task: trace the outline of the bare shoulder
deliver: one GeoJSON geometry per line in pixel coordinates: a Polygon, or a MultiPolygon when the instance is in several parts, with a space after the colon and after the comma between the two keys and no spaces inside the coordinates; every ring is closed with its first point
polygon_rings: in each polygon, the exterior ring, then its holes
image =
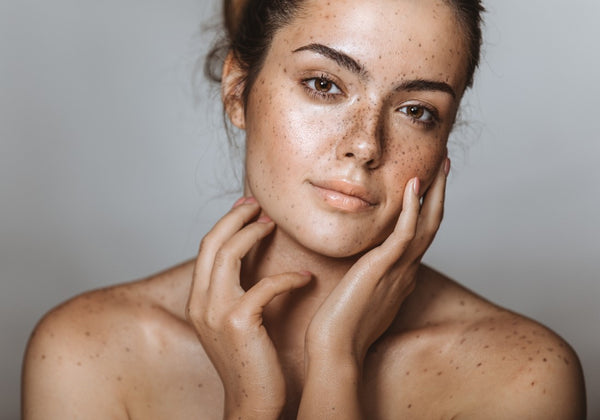
{"type": "Polygon", "coordinates": [[[183,317],[189,283],[183,274],[190,268],[181,266],[147,279],[90,292],[78,296],[57,307],[44,316],[33,332],[27,349],[23,374],[23,409],[25,419],[82,418],[134,418],[132,411],[139,410],[137,399],[142,400],[169,383],[171,376],[162,371],[172,371],[178,357],[194,355],[200,373],[206,360],[196,338],[183,317]]]}
{"type": "Polygon", "coordinates": [[[419,383],[431,391],[428,399],[436,401],[435,407],[458,418],[470,418],[503,419],[508,418],[531,419],[585,419],[585,390],[581,366],[577,355],[568,343],[550,329],[533,320],[493,304],[433,270],[424,267],[421,273],[423,282],[401,313],[415,321],[410,325],[404,325],[394,335],[391,354],[397,354],[399,346],[403,345],[410,349],[405,359],[395,357],[393,362],[397,377],[406,377],[407,368],[401,362],[408,360],[420,372],[419,383]]]}

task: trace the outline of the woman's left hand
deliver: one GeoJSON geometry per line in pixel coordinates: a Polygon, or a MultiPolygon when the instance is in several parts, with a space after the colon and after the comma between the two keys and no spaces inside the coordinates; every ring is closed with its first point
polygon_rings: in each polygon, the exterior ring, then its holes
{"type": "MultiPolygon", "coordinates": [[[[403,207],[394,230],[384,242],[361,257],[351,268],[323,303],[314,316],[307,330],[305,340],[305,370],[306,376],[300,414],[310,417],[318,413],[309,409],[320,395],[328,395],[323,401],[328,407],[336,404],[330,392],[323,394],[322,384],[331,390],[333,380],[343,400],[337,402],[336,417],[350,418],[340,412],[340,406],[352,412],[352,400],[358,405],[356,392],[365,356],[372,343],[382,335],[392,322],[402,303],[415,287],[416,275],[422,257],[433,240],[442,220],[446,180],[450,161],[445,158],[421,205],[419,191],[419,178],[414,178],[407,183],[404,193],[403,207]],[[343,388],[347,388],[349,401],[343,397],[343,388]]],[[[322,406],[318,411],[322,416],[325,412],[322,406]]]]}

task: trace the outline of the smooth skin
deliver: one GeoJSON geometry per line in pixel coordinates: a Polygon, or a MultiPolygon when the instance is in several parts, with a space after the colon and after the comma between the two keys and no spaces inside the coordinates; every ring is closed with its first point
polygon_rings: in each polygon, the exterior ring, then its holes
{"type": "Polygon", "coordinates": [[[23,373],[23,419],[278,419],[399,419],[585,419],[585,395],[582,372],[576,354],[560,337],[537,323],[492,304],[420,263],[442,220],[445,188],[449,167],[445,146],[465,86],[464,39],[447,4],[433,0],[339,0],[326,3],[310,0],[305,13],[278,31],[246,103],[240,98],[243,74],[232,56],[224,63],[223,102],[231,121],[246,132],[246,176],[244,194],[202,240],[197,258],[150,278],[80,295],[48,313],[36,328],[28,346],[23,373]],[[351,58],[358,67],[339,60],[339,53],[351,58]],[[350,187],[350,195],[330,190],[350,187]]]}

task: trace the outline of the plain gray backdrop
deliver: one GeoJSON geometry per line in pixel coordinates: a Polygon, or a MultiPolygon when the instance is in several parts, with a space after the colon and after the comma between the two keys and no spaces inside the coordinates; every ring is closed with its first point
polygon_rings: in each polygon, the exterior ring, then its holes
{"type": "MultiPolygon", "coordinates": [[[[85,0],[0,0],[0,410],[2,419],[18,419],[21,357],[29,334],[38,319],[53,306],[85,290],[142,277],[192,257],[202,236],[237,197],[223,194],[224,187],[233,186],[218,97],[205,81],[193,84],[196,60],[204,55],[213,35],[201,32],[201,24],[218,21],[215,1],[189,0],[110,0],[101,2],[85,0]]],[[[484,55],[474,89],[465,97],[462,123],[452,136],[453,171],[449,185],[445,222],[425,261],[487,298],[544,323],[566,338],[580,355],[587,382],[590,419],[600,419],[600,284],[599,160],[600,36],[600,3],[596,0],[487,0],[484,55]]]]}

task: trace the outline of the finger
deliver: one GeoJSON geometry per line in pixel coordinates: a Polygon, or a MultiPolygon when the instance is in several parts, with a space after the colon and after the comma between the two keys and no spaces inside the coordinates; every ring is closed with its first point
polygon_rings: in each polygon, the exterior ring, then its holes
{"type": "Polygon", "coordinates": [[[214,260],[216,254],[223,244],[245,225],[258,215],[260,208],[255,199],[251,198],[247,198],[242,201],[238,200],[232,209],[222,218],[218,221],[215,225],[204,237],[201,241],[194,269],[193,282],[192,288],[204,290],[208,288],[214,260]]]}
{"type": "Polygon", "coordinates": [[[447,157],[442,163],[436,176],[432,184],[424,197],[420,215],[417,227],[416,237],[413,246],[411,246],[411,252],[421,255],[423,255],[433,240],[439,228],[443,218],[447,175],[450,166],[450,162],[447,157]]]}
{"type": "Polygon", "coordinates": [[[372,287],[403,254],[410,244],[415,235],[420,206],[419,195],[420,184],[419,179],[416,177],[407,182],[404,192],[402,210],[400,214],[394,230],[382,244],[370,251],[362,257],[353,265],[344,278],[344,282],[348,283],[347,288],[351,289],[350,284],[357,282],[364,282],[364,288],[370,287],[368,283],[360,279],[369,278],[375,279],[372,287]]]}
{"type": "Polygon", "coordinates": [[[275,224],[270,218],[263,216],[253,223],[246,226],[236,233],[222,245],[215,255],[208,290],[209,294],[215,294],[219,296],[231,296],[230,292],[234,291],[243,292],[240,285],[239,278],[241,266],[241,260],[255,244],[271,233],[274,228],[275,224]]]}
{"type": "Polygon", "coordinates": [[[385,255],[385,259],[387,260],[386,269],[398,259],[405,251],[415,236],[420,208],[420,201],[419,197],[420,183],[419,179],[415,177],[408,182],[405,188],[403,199],[402,209],[393,232],[383,243],[379,248],[381,253],[385,255]]]}
{"type": "Polygon", "coordinates": [[[305,286],[311,281],[312,275],[307,272],[301,272],[295,273],[284,273],[267,277],[262,279],[247,291],[240,300],[240,303],[237,310],[238,319],[253,323],[261,320],[264,307],[268,304],[277,296],[305,286]]]}

